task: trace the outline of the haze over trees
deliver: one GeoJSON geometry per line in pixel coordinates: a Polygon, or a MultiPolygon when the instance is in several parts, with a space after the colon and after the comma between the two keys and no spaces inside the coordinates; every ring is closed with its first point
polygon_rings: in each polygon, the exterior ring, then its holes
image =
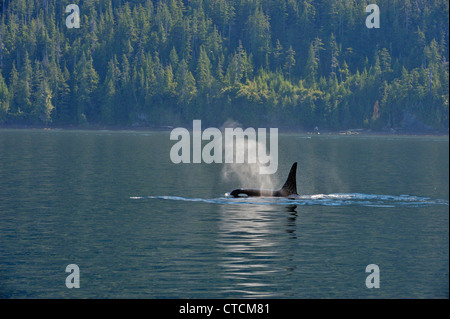
{"type": "Polygon", "coordinates": [[[72,0],[67,2],[52,0],[0,0],[0,123],[14,124],[67,125],[91,124],[100,125],[189,125],[193,119],[201,119],[205,125],[219,126],[229,119],[235,119],[247,126],[311,129],[316,126],[331,129],[362,128],[380,129],[425,127],[431,129],[448,130],[449,120],[449,1],[389,0],[376,1],[380,11],[380,28],[367,29],[365,8],[370,2],[355,0],[146,0],[72,0]],[[80,28],[67,29],[65,7],[72,2],[80,7],[80,28]]]}

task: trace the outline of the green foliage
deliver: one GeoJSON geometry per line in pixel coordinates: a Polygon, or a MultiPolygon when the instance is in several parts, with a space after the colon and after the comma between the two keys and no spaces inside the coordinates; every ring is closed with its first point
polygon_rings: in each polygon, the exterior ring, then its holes
{"type": "Polygon", "coordinates": [[[3,121],[8,113],[9,109],[9,105],[10,95],[6,84],[3,77],[0,72],[0,123],[3,121]]]}
{"type": "Polygon", "coordinates": [[[446,131],[449,121],[449,43],[449,6],[447,1],[381,0],[377,2],[381,10],[381,28],[368,30],[365,25],[365,2],[357,1],[307,0],[215,0],[201,1],[165,0],[141,1],[131,0],[73,1],[80,6],[80,29],[68,29],[65,25],[65,7],[57,0],[5,0],[0,3],[0,122],[64,125],[69,124],[138,125],[175,125],[188,123],[198,117],[213,125],[219,126],[231,116],[245,125],[275,125],[287,127],[343,129],[353,127],[380,129],[402,128],[413,119],[422,125],[446,131]]]}

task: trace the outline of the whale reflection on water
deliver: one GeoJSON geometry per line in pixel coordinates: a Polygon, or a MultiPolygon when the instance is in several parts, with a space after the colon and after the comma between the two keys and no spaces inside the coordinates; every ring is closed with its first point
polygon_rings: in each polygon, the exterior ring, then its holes
{"type": "Polygon", "coordinates": [[[277,284],[274,278],[285,275],[296,268],[288,265],[291,258],[286,251],[286,238],[296,238],[296,227],[295,223],[296,217],[295,205],[290,205],[285,209],[286,217],[280,218],[280,207],[271,207],[255,205],[247,205],[244,210],[240,208],[236,209],[231,206],[222,206],[220,213],[218,238],[217,245],[221,252],[219,267],[221,268],[224,285],[221,293],[226,296],[234,296],[239,295],[243,298],[266,298],[281,297],[277,292],[277,284]]]}

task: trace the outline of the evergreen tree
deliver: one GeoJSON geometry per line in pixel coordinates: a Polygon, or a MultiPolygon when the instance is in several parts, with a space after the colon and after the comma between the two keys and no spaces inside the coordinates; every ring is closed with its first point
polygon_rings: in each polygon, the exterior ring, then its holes
{"type": "Polygon", "coordinates": [[[307,60],[306,63],[306,71],[305,78],[307,79],[308,83],[315,84],[317,76],[318,70],[318,60],[315,53],[313,43],[311,43],[309,47],[307,60]]]}
{"type": "Polygon", "coordinates": [[[247,26],[249,43],[250,48],[252,52],[254,52],[256,66],[268,66],[268,56],[270,48],[270,43],[271,39],[270,34],[270,26],[269,17],[265,15],[261,9],[257,7],[253,14],[250,15],[247,22],[247,26]]]}
{"type": "Polygon", "coordinates": [[[25,55],[23,65],[19,74],[19,81],[17,89],[14,92],[17,98],[18,109],[20,108],[26,115],[31,115],[32,109],[32,67],[31,62],[29,58],[28,52],[25,52],[25,55]]]}
{"type": "Polygon", "coordinates": [[[334,34],[332,33],[330,38],[330,42],[331,58],[331,67],[330,76],[335,78],[337,69],[339,66],[339,60],[338,62],[339,54],[339,50],[334,34]]]}
{"type": "Polygon", "coordinates": [[[16,114],[18,111],[19,100],[18,96],[19,96],[18,92],[19,88],[19,74],[16,69],[15,62],[13,62],[9,80],[10,102],[9,113],[12,114],[16,114]]]}
{"type": "MultiPolygon", "coordinates": [[[[276,44],[276,45],[273,51],[273,53],[274,69],[276,70],[280,68],[281,68],[282,63],[283,47],[280,42],[278,38],[276,44]]],[[[292,46],[291,47],[292,49],[292,46]]]]}
{"type": "Polygon", "coordinates": [[[178,102],[182,105],[183,109],[188,105],[197,94],[197,89],[195,79],[193,75],[189,70],[186,62],[183,58],[178,68],[178,73],[176,77],[177,79],[178,86],[177,90],[179,94],[178,97],[178,102]]]}
{"type": "Polygon", "coordinates": [[[292,67],[294,67],[296,62],[295,59],[295,52],[292,48],[292,46],[291,45],[286,53],[286,58],[284,66],[284,68],[288,73],[288,77],[290,81],[291,78],[291,71],[292,67]]]}
{"type": "Polygon", "coordinates": [[[9,106],[10,96],[8,88],[4,79],[0,71],[0,123],[4,121],[6,118],[9,111],[9,106]]]}
{"type": "Polygon", "coordinates": [[[210,60],[204,48],[202,46],[200,49],[200,54],[198,59],[196,72],[197,76],[197,83],[198,87],[202,92],[206,92],[210,90],[212,86],[213,77],[211,68],[212,68],[210,60]]]}
{"type": "Polygon", "coordinates": [[[36,106],[36,111],[40,120],[46,125],[52,122],[52,113],[55,107],[52,103],[52,97],[53,99],[52,93],[46,81],[43,81],[39,90],[39,94],[35,102],[36,106]]]}

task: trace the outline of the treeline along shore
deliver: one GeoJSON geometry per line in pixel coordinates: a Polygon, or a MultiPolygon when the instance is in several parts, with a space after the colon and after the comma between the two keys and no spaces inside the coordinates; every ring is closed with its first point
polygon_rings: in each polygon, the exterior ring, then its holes
{"type": "Polygon", "coordinates": [[[0,0],[0,127],[131,128],[189,127],[194,119],[201,119],[204,125],[219,127],[231,118],[244,126],[278,127],[288,130],[350,132],[384,131],[389,132],[449,132],[449,1],[379,0],[380,28],[367,28],[366,1],[302,0],[146,0],[70,0],[79,7],[79,28],[73,27],[69,18],[75,11],[66,12],[67,3],[54,0],[0,0]]]}

